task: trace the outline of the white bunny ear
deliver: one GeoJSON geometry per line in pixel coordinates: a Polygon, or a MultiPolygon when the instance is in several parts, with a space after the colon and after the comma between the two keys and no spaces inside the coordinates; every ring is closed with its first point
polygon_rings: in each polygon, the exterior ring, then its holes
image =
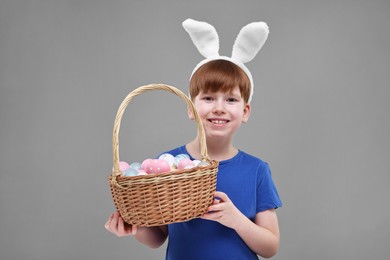
{"type": "Polygon", "coordinates": [[[214,57],[215,56],[219,56],[219,38],[217,33],[214,27],[206,22],[202,22],[190,19],[186,19],[182,24],[184,28],[190,36],[194,44],[197,48],[200,53],[206,58],[214,57]]]}
{"type": "Polygon", "coordinates": [[[269,29],[266,23],[262,22],[253,22],[243,27],[240,31],[237,37],[233,46],[232,55],[232,59],[237,60],[244,63],[251,61],[262,47],[266,41],[269,33],[269,29]]]}

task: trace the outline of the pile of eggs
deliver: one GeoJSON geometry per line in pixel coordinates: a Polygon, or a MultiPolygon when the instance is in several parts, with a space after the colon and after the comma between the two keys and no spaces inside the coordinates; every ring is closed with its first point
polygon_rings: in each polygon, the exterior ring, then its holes
{"type": "Polygon", "coordinates": [[[188,154],[179,154],[175,156],[168,153],[160,155],[158,159],[145,159],[142,163],[134,162],[130,164],[124,161],[120,161],[119,164],[120,170],[123,174],[123,176],[137,176],[151,174],[156,174],[163,173],[171,171],[189,169],[196,167],[208,166],[209,162],[205,161],[195,160],[191,160],[188,154]]]}

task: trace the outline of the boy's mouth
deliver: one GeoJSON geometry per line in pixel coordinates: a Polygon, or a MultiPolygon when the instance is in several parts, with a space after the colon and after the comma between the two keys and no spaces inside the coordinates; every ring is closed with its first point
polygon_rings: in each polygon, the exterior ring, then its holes
{"type": "Polygon", "coordinates": [[[221,119],[209,119],[208,121],[216,125],[223,125],[229,122],[229,120],[221,119]]]}

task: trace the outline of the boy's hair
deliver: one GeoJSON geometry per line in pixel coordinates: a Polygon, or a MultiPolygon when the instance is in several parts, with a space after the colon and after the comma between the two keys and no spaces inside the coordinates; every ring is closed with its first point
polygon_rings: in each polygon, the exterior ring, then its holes
{"type": "Polygon", "coordinates": [[[220,59],[221,60],[213,60],[201,66],[193,75],[190,81],[190,94],[192,101],[198,95],[200,91],[206,93],[210,92],[213,93],[219,91],[227,93],[231,92],[237,85],[241,91],[241,96],[247,104],[249,99],[250,93],[250,81],[248,77],[245,73],[240,67],[229,61],[220,59]]]}

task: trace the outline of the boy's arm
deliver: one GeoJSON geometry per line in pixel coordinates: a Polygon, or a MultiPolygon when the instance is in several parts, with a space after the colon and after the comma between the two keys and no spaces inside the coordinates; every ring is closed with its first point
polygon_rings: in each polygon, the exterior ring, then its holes
{"type": "Polygon", "coordinates": [[[201,218],[216,221],[235,230],[238,234],[249,247],[260,256],[267,258],[274,256],[278,250],[280,238],[278,221],[276,211],[272,209],[257,213],[255,218],[255,222],[253,222],[249,219],[237,209],[225,193],[221,192],[217,192],[213,195],[221,200],[213,202],[215,203],[209,207],[209,213],[204,214],[201,218]]]}
{"type": "Polygon", "coordinates": [[[167,227],[165,226],[156,226],[154,227],[138,227],[138,231],[136,232],[135,237],[138,241],[152,248],[157,248],[161,246],[165,241],[167,237],[167,227]]]}
{"type": "Polygon", "coordinates": [[[255,252],[261,256],[265,258],[269,258],[275,255],[279,247],[280,239],[279,227],[276,212],[274,209],[272,209],[257,213],[255,219],[255,223],[249,220],[246,216],[242,215],[242,220],[237,222],[237,226],[235,230],[250,248],[255,252]]]}
{"type": "Polygon", "coordinates": [[[118,212],[111,214],[111,215],[105,225],[105,228],[110,232],[120,237],[133,235],[138,241],[150,247],[155,248],[160,247],[165,241],[168,235],[167,226],[147,227],[142,227],[132,226],[124,222],[123,219],[118,212]]]}

